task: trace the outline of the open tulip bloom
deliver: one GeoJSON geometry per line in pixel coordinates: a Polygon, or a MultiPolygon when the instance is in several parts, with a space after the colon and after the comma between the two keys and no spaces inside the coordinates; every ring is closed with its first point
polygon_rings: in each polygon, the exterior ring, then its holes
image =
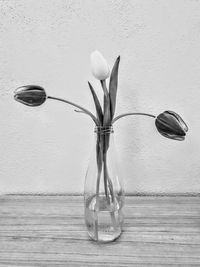
{"type": "MultiPolygon", "coordinates": [[[[118,85],[118,72],[120,60],[120,55],[116,60],[111,72],[107,62],[100,52],[94,51],[91,55],[90,59],[91,61],[91,71],[95,78],[99,80],[103,91],[103,107],[102,107],[94,89],[90,82],[88,84],[93,98],[96,111],[96,115],[95,115],[87,109],[73,102],[60,98],[48,96],[42,87],[34,85],[28,85],[17,88],[14,93],[15,100],[31,107],[39,106],[49,99],[61,101],[73,106],[76,107],[76,112],[80,112],[90,116],[98,130],[97,147],[96,145],[98,172],[102,173],[103,163],[105,166],[106,158],[106,154],[109,147],[109,134],[104,134],[115,122],[123,117],[131,115],[141,115],[150,117],[155,120],[155,125],[158,131],[163,136],[175,140],[184,140],[188,127],[180,116],[176,113],[172,111],[165,111],[157,116],[150,114],[138,112],[131,112],[122,114],[115,117],[116,100],[118,85]],[[106,81],[110,77],[108,88],[106,81]]],[[[104,182],[106,199],[111,202],[113,198],[113,192],[112,183],[109,179],[108,173],[104,169],[104,182]]],[[[99,181],[97,181],[97,188],[96,192],[98,193],[99,181]]]]}

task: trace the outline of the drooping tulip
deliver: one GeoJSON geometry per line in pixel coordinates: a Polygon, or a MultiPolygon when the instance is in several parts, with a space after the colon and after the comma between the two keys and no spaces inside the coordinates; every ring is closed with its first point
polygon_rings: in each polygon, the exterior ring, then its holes
{"type": "Polygon", "coordinates": [[[188,131],[188,128],[186,124],[180,116],[176,113],[172,111],[166,111],[158,115],[155,121],[155,124],[160,134],[168,138],[175,140],[179,140],[181,141],[185,139],[186,132],[188,131]]]}
{"type": "Polygon", "coordinates": [[[15,100],[26,105],[31,106],[33,107],[42,105],[46,100],[47,96],[45,90],[41,86],[35,85],[27,85],[17,88],[14,92],[14,96],[15,100]]]}
{"type": "Polygon", "coordinates": [[[96,79],[101,80],[106,80],[110,75],[110,70],[108,64],[106,60],[100,52],[96,50],[97,51],[92,52],[90,57],[91,65],[91,69],[92,73],[96,79]]]}

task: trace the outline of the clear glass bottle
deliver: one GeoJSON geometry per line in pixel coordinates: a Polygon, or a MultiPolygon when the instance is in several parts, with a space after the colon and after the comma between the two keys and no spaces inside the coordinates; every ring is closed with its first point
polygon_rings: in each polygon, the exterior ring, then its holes
{"type": "Polygon", "coordinates": [[[121,181],[118,175],[116,157],[114,145],[113,128],[111,127],[95,127],[95,140],[93,149],[85,179],[84,197],[85,215],[85,222],[89,236],[94,240],[100,242],[109,242],[114,240],[121,235],[124,216],[122,211],[124,204],[124,192],[121,181]]]}

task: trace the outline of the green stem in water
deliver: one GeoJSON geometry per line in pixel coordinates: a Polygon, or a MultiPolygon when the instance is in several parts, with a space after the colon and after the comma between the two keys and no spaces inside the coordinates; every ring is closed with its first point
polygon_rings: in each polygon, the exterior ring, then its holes
{"type": "Polygon", "coordinates": [[[145,113],[126,113],[122,114],[118,116],[113,119],[112,123],[116,122],[118,120],[123,117],[133,115],[139,115],[146,116],[154,118],[156,118],[156,116],[151,114],[145,113]]]}
{"type": "Polygon", "coordinates": [[[95,238],[98,242],[98,220],[99,202],[99,193],[100,181],[102,169],[102,150],[101,141],[101,137],[99,134],[97,137],[96,151],[97,163],[97,169],[98,171],[97,176],[96,193],[96,204],[95,211],[96,215],[95,222],[95,238]]]}
{"type": "Polygon", "coordinates": [[[103,156],[104,166],[104,184],[105,194],[108,204],[110,204],[110,201],[108,191],[108,186],[107,175],[107,171],[106,156],[107,158],[106,151],[103,156]]]}
{"type": "Polygon", "coordinates": [[[101,173],[101,169],[98,168],[97,180],[96,189],[96,204],[95,211],[96,215],[95,224],[95,239],[98,240],[98,219],[99,203],[99,191],[100,181],[101,173]]]}
{"type": "Polygon", "coordinates": [[[63,102],[76,107],[78,108],[91,117],[97,126],[100,125],[100,124],[97,118],[89,111],[83,107],[70,101],[60,98],[49,96],[46,98],[51,99],[63,102]]]}
{"type": "Polygon", "coordinates": [[[115,210],[115,198],[113,188],[112,181],[110,180],[107,165],[107,151],[104,155],[104,181],[105,193],[108,205],[110,206],[110,214],[114,229],[118,228],[117,227],[117,224],[114,211],[113,212],[113,207],[115,210]],[[110,198],[111,196],[111,200],[110,198]]]}

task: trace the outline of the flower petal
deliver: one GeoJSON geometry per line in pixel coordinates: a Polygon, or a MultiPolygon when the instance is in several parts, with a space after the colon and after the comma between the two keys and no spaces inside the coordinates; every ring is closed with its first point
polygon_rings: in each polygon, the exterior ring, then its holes
{"type": "Polygon", "coordinates": [[[156,127],[159,132],[159,133],[168,138],[175,140],[181,140],[181,141],[185,139],[186,132],[188,128],[180,116],[176,113],[172,111],[165,111],[157,116],[155,123],[156,127]]]}
{"type": "Polygon", "coordinates": [[[14,92],[14,96],[15,100],[26,105],[34,107],[37,106],[39,106],[45,102],[47,97],[45,90],[41,87],[36,85],[27,85],[17,88],[14,92]]]}
{"type": "Polygon", "coordinates": [[[110,70],[107,62],[100,52],[96,50],[97,51],[92,52],[90,57],[91,65],[91,69],[92,73],[96,79],[100,80],[104,80],[108,78],[110,74],[110,70]]]}
{"type": "Polygon", "coordinates": [[[165,111],[167,112],[174,115],[175,117],[176,115],[177,121],[178,119],[180,123],[185,132],[189,131],[188,130],[188,126],[187,125],[181,117],[180,115],[172,111],[165,111]]]}

